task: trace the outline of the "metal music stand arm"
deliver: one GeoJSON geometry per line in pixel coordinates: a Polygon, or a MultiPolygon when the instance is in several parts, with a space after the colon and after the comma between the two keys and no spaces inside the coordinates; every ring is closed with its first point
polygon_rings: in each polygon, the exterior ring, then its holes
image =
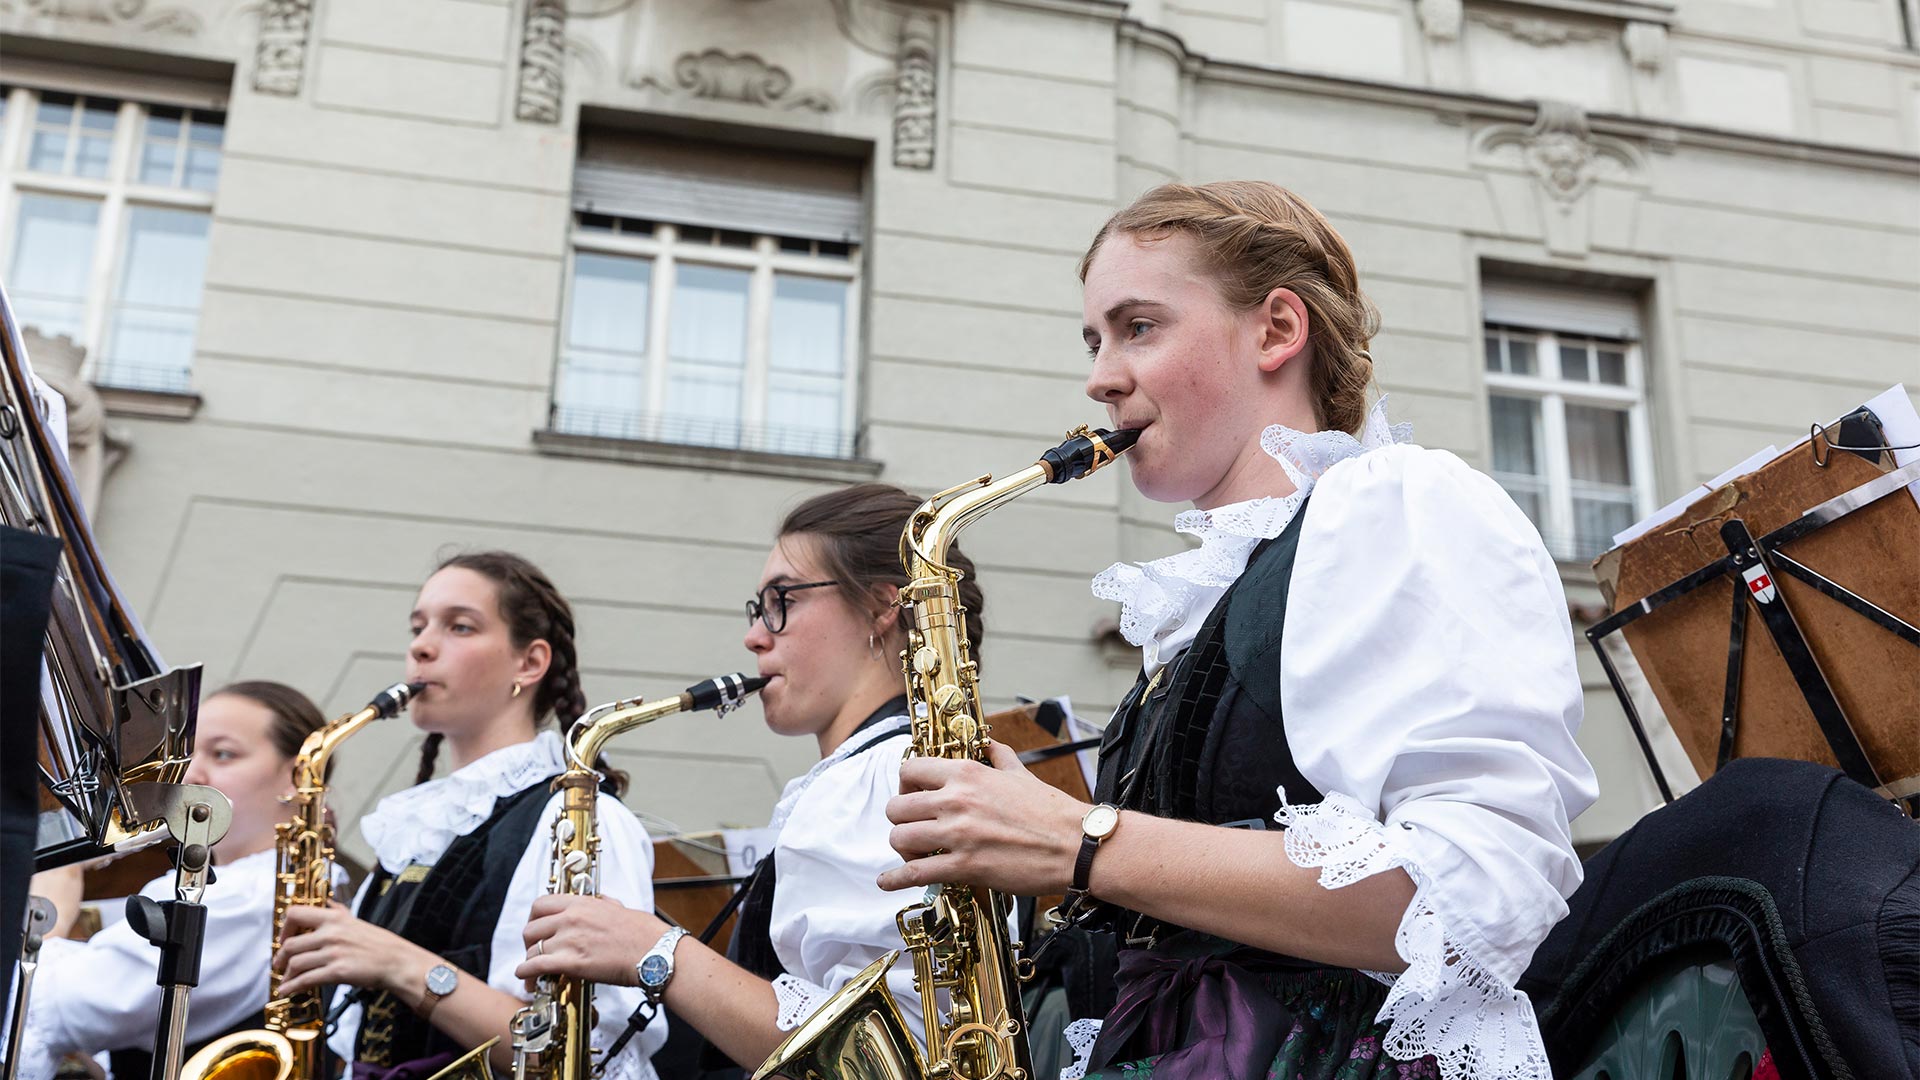
{"type": "Polygon", "coordinates": [[[175,899],[160,903],[140,894],[128,899],[127,919],[136,932],[161,948],[156,981],[163,989],[152,1062],[151,1080],[178,1080],[184,1049],[190,990],[198,982],[207,912],[201,901],[206,886],[211,880],[212,845],[224,836],[231,824],[232,808],[225,795],[212,788],[198,785],[138,784],[128,792],[142,803],[141,811],[163,816],[176,843],[175,899]]]}

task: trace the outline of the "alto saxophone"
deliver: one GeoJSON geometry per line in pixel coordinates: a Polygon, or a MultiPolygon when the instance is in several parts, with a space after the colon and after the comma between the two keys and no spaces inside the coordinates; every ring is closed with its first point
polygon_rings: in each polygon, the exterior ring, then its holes
{"type": "MultiPolygon", "coordinates": [[[[277,959],[287,912],[295,906],[324,906],[331,900],[334,828],[326,819],[327,763],[341,744],[374,720],[391,718],[401,712],[423,684],[396,683],[378,694],[367,706],[308,735],[293,765],[295,793],[287,799],[293,811],[288,819],[276,824],[276,879],[272,925],[273,955],[277,959]]],[[[181,1066],[181,1080],[325,1080],[320,1069],[327,1008],[320,989],[306,990],[290,998],[279,995],[283,974],[271,967],[264,1028],[227,1034],[204,1047],[181,1066]]]]}
{"type": "MultiPolygon", "coordinates": [[[[698,683],[677,696],[651,701],[635,698],[596,707],[574,726],[568,745],[569,770],[554,779],[552,786],[563,793],[562,813],[553,820],[549,892],[560,895],[597,895],[599,836],[596,808],[600,776],[593,766],[603,746],[611,737],[677,712],[713,709],[718,716],[732,710],[765,685],[768,680],[736,673],[698,683]]],[[[600,1074],[605,1063],[594,1064],[591,1036],[594,1025],[593,982],[575,976],[542,976],[533,1000],[515,1013],[511,1025],[514,1080],[587,1080],[600,1074]]]]}
{"type": "MultiPolygon", "coordinates": [[[[753,1080],[777,1076],[804,1080],[1032,1080],[1033,1070],[1019,985],[1032,969],[1008,934],[1009,896],[977,885],[946,883],[929,886],[923,901],[901,910],[896,920],[915,969],[914,985],[923,1002],[926,1055],[922,1057],[884,980],[900,952],[889,952],[867,967],[790,1034],[759,1069],[753,1080]],[[943,989],[950,995],[944,1019],[936,994],[943,989]]],[[[987,761],[989,740],[958,588],[962,575],[944,561],[957,534],[974,521],[1040,485],[1079,479],[1112,462],[1138,439],[1137,431],[1090,431],[1082,425],[1031,467],[997,482],[988,475],[933,496],[916,511],[903,534],[899,551],[910,583],[900,592],[900,604],[912,617],[903,662],[913,731],[909,755],[987,761]]]]}

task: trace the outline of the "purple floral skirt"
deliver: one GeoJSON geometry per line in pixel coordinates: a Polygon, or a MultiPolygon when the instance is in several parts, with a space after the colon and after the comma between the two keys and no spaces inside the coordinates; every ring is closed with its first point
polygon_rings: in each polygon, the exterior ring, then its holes
{"type": "Polygon", "coordinates": [[[1407,1062],[1392,1059],[1381,1050],[1387,1025],[1375,1019],[1388,988],[1358,971],[1329,969],[1251,972],[1217,956],[1160,956],[1131,962],[1122,952],[1121,1002],[1108,1020],[1093,1054],[1087,1080],[1193,1080],[1438,1080],[1440,1074],[1433,1057],[1407,1062]]]}

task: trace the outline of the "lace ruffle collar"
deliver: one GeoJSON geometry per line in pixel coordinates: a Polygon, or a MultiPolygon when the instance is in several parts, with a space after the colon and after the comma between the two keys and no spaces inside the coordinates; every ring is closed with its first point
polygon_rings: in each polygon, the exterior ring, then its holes
{"type": "Polygon", "coordinates": [[[361,818],[361,832],[384,868],[396,874],[410,864],[432,865],[456,838],[472,830],[492,814],[496,801],[567,770],[563,743],[558,733],[547,729],[532,740],[499,749],[447,775],[384,797],[372,812],[361,818]]]}
{"type": "Polygon", "coordinates": [[[1116,563],[1093,579],[1092,590],[1097,597],[1122,603],[1121,632],[1129,642],[1146,650],[1148,664],[1159,664],[1160,639],[1183,626],[1196,598],[1208,592],[1217,596],[1244,571],[1248,558],[1261,541],[1278,536],[1288,526],[1320,476],[1340,462],[1411,439],[1411,423],[1389,423],[1384,395],[1370,412],[1359,439],[1344,431],[1302,432],[1275,423],[1261,433],[1261,448],[1281,465],[1297,490],[1285,497],[1262,497],[1209,510],[1188,510],[1174,517],[1175,531],[1197,537],[1201,545],[1145,564],[1116,563]]]}

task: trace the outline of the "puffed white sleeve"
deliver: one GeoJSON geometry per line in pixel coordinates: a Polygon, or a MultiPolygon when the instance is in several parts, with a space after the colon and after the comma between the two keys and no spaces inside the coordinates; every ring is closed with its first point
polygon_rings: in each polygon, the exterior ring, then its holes
{"type": "MultiPolygon", "coordinates": [[[[555,794],[543,810],[526,851],[514,870],[492,941],[488,980],[491,986],[524,1000],[530,996],[513,971],[527,958],[523,934],[534,900],[548,891],[552,824],[560,812],[562,795],[555,794]]],[[[600,893],[630,908],[653,911],[653,844],[643,825],[623,803],[604,792],[597,795],[596,822],[601,841],[598,870],[600,893]]],[[[637,987],[596,984],[594,993],[597,1021],[593,1034],[593,1045],[604,1055],[625,1029],[629,1017],[643,999],[637,987]]],[[[666,1042],[668,1024],[665,1016],[658,1016],[605,1067],[604,1080],[651,1080],[656,1075],[649,1058],[666,1042]]]]}
{"type": "MultiPolygon", "coordinates": [[[[779,1009],[775,1023],[782,1030],[792,1030],[855,975],[886,952],[903,948],[895,917],[914,897],[880,890],[877,876],[900,862],[887,841],[893,826],[884,813],[887,801],[899,790],[899,768],[908,736],[904,734],[843,761],[819,775],[801,797],[782,829],[775,850],[776,882],[769,929],[776,953],[787,972],[773,982],[779,1009]]],[[[898,962],[888,975],[889,989],[916,1039],[923,1030],[921,999],[913,988],[911,965],[898,962]]]]}
{"type": "Polygon", "coordinates": [[[1340,463],[1321,477],[1305,508],[1280,649],[1281,703],[1289,743],[1298,768],[1326,797],[1319,805],[1283,806],[1287,854],[1298,865],[1319,868],[1321,885],[1334,889],[1399,866],[1417,887],[1395,939],[1406,972],[1393,979],[1379,1018],[1392,1021],[1384,1049],[1401,1060],[1435,1055],[1447,1080],[1552,1080],[1532,1008],[1515,983],[1582,878],[1568,825],[1598,794],[1593,770],[1574,740],[1583,711],[1569,616],[1557,570],[1532,525],[1494,481],[1445,452],[1393,445],[1340,463]]]}
{"type": "MultiPolygon", "coordinates": [[[[44,941],[22,1038],[21,1077],[25,1080],[49,1080],[64,1055],[150,1046],[156,1034],[161,992],[156,980],[160,952],[123,921],[102,929],[85,942],[51,938],[44,941]]],[[[200,981],[193,991],[186,1034],[189,1043],[209,1039],[247,1020],[266,1004],[271,943],[273,862],[270,855],[217,870],[202,899],[207,912],[200,981]]],[[[167,874],[144,886],[141,894],[162,900],[174,897],[173,875],[167,874]]]]}

